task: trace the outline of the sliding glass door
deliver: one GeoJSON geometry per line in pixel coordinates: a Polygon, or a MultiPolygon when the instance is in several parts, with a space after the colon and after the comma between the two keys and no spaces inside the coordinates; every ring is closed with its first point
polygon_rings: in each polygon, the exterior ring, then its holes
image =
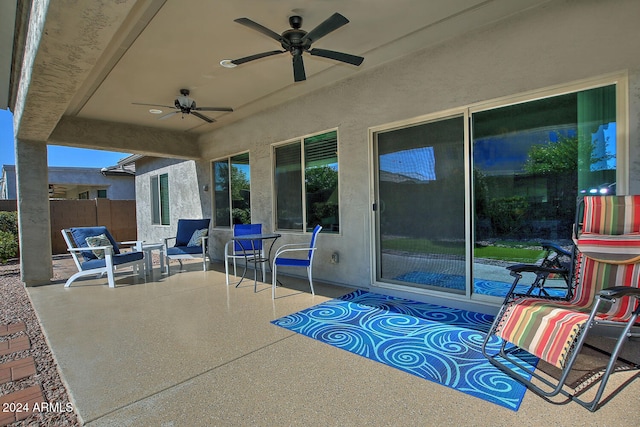
{"type": "MultiPolygon", "coordinates": [[[[376,251],[375,279],[380,285],[442,292],[483,299],[504,297],[513,280],[505,267],[518,263],[541,263],[546,253],[544,248],[547,241],[568,250],[572,248],[571,234],[578,199],[586,194],[614,194],[627,187],[617,179],[625,174],[619,167],[618,148],[626,146],[618,140],[618,83],[535,97],[465,109],[459,115],[373,131],[375,184],[374,219],[376,251]]],[[[563,277],[551,277],[547,285],[555,295],[567,291],[563,277]]]]}
{"type": "Polygon", "coordinates": [[[377,133],[374,137],[376,152],[376,202],[375,206],[377,239],[377,280],[396,284],[461,294],[465,294],[465,169],[464,146],[464,116],[458,116],[377,133]]]}

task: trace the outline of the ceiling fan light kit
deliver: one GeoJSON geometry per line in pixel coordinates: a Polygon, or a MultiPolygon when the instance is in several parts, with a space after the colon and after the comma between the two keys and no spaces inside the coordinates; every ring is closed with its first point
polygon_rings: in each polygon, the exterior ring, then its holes
{"type": "Polygon", "coordinates": [[[225,59],[219,62],[222,67],[229,68],[234,68],[237,66],[234,62],[233,64],[233,60],[229,59],[225,59]]]}
{"type": "Polygon", "coordinates": [[[196,108],[196,104],[194,100],[190,99],[188,96],[190,92],[186,89],[181,89],[180,94],[174,102],[175,108],[183,110],[190,110],[196,108]]]}

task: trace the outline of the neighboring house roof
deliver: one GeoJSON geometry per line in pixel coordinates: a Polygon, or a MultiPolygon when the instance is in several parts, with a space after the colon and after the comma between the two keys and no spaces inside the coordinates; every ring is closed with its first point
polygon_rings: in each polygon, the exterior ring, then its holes
{"type": "Polygon", "coordinates": [[[118,165],[126,166],[133,165],[135,172],[135,162],[140,159],[145,157],[145,155],[139,154],[132,154],[118,161],[118,165]]]}
{"type": "Polygon", "coordinates": [[[106,167],[101,169],[101,173],[106,176],[107,175],[128,175],[135,176],[135,162],[123,164],[118,161],[118,164],[113,166],[106,167]]]}
{"type": "MultiPolygon", "coordinates": [[[[73,167],[48,167],[50,198],[77,198],[79,192],[94,191],[101,189],[109,189],[108,199],[135,199],[135,164],[125,165],[118,165],[101,168],[73,167]]],[[[17,199],[15,165],[2,165],[2,177],[0,181],[0,198],[7,199],[17,199]]]]}

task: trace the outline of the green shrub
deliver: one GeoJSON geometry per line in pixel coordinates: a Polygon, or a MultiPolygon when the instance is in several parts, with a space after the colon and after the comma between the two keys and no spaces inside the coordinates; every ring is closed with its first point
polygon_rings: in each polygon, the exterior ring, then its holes
{"type": "Polygon", "coordinates": [[[0,231],[2,231],[10,233],[17,237],[18,235],[18,229],[17,212],[0,211],[0,231]]]}
{"type": "Polygon", "coordinates": [[[15,235],[9,232],[0,230],[0,262],[6,262],[6,260],[11,258],[15,258],[18,253],[18,242],[15,235]]]}
{"type": "Polygon", "coordinates": [[[18,255],[19,251],[18,236],[18,229],[17,212],[0,211],[0,262],[6,262],[7,259],[14,258],[18,255]]]}
{"type": "Polygon", "coordinates": [[[248,224],[251,222],[250,211],[249,209],[233,208],[232,213],[233,220],[233,224],[248,224]]]}
{"type": "Polygon", "coordinates": [[[516,234],[525,224],[524,218],[528,208],[528,203],[525,197],[519,196],[513,196],[511,197],[497,198],[490,201],[488,208],[488,215],[491,220],[492,225],[497,236],[510,236],[516,234]]]}

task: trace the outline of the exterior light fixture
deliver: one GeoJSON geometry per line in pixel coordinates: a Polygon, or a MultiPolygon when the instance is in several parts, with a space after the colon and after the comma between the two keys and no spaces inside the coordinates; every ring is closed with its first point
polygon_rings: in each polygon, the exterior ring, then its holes
{"type": "Polygon", "coordinates": [[[219,62],[222,67],[229,68],[235,68],[237,65],[232,62],[234,60],[226,59],[225,59],[219,62]]]}

